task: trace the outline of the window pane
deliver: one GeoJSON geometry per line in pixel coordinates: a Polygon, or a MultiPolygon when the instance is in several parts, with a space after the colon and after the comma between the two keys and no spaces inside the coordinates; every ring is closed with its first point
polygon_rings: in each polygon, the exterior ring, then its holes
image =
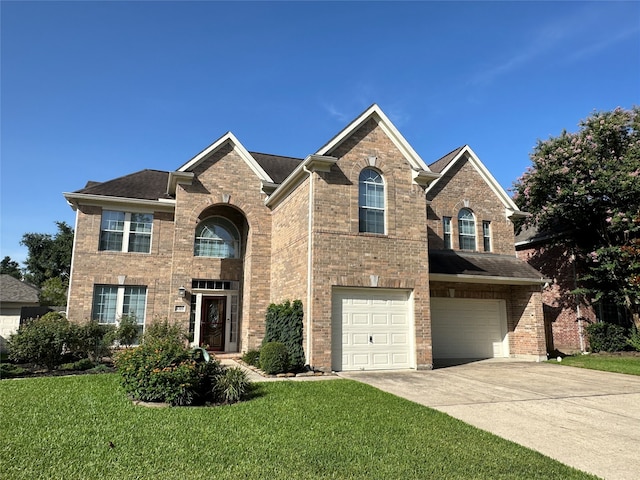
{"type": "Polygon", "coordinates": [[[475,220],[472,212],[468,209],[461,209],[458,216],[459,241],[460,249],[469,250],[476,250],[475,220]]]}
{"type": "Polygon", "coordinates": [[[382,177],[377,171],[370,169],[365,169],[360,173],[359,180],[359,231],[362,232],[384,234],[384,210],[385,206],[384,189],[384,185],[382,177]]]}
{"type": "Polygon", "coordinates": [[[151,245],[151,235],[153,224],[153,214],[132,213],[131,215],[128,251],[130,252],[149,253],[151,245]]]}
{"type": "Polygon", "coordinates": [[[137,323],[140,325],[144,324],[146,300],[146,287],[124,287],[124,299],[122,315],[125,316],[129,316],[135,318],[137,323]]]}
{"type": "Polygon", "coordinates": [[[451,217],[443,217],[443,221],[444,243],[444,248],[446,249],[450,249],[452,248],[451,241],[451,217]]]}
{"type": "Polygon", "coordinates": [[[490,226],[490,222],[488,221],[483,221],[483,241],[484,251],[488,251],[487,252],[491,251],[491,245],[490,226]]]}
{"type": "Polygon", "coordinates": [[[125,216],[124,212],[109,211],[104,210],[102,216],[100,242],[99,249],[101,250],[114,251],[122,251],[123,232],[124,230],[125,216]]]}
{"type": "Polygon", "coordinates": [[[95,286],[94,290],[93,305],[93,313],[92,318],[100,323],[107,323],[111,324],[115,323],[116,315],[117,293],[118,288],[111,286],[95,286]]]}
{"type": "Polygon", "coordinates": [[[231,222],[224,218],[220,217],[215,217],[202,222],[197,228],[194,249],[194,256],[203,256],[219,258],[238,258],[240,252],[239,245],[239,234],[236,228],[231,222]]]}

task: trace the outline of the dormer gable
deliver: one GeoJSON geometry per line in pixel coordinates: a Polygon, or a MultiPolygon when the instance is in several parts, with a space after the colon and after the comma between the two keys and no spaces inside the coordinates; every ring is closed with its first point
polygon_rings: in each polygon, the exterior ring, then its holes
{"type": "Polygon", "coordinates": [[[427,187],[426,192],[428,198],[433,197],[439,188],[447,188],[440,184],[446,181],[447,173],[453,169],[457,164],[466,161],[472,166],[482,179],[488,186],[505,208],[505,216],[511,220],[528,215],[524,212],[520,211],[518,207],[481,161],[469,145],[465,145],[450,152],[436,161],[429,165],[430,170],[441,175],[427,187]]]}

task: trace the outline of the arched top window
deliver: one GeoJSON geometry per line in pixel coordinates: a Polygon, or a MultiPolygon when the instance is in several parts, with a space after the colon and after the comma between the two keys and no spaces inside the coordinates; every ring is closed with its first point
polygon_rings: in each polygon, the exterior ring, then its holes
{"type": "Polygon", "coordinates": [[[476,250],[476,241],[475,218],[473,213],[470,209],[464,208],[459,211],[458,218],[459,248],[463,250],[476,250]]]}
{"type": "Polygon", "coordinates": [[[359,176],[359,232],[385,234],[385,204],[384,183],[382,175],[377,171],[371,168],[367,168],[362,170],[359,176]]]}
{"type": "Polygon", "coordinates": [[[240,251],[240,238],[238,230],[232,222],[222,217],[210,217],[201,222],[196,229],[195,238],[194,255],[202,257],[227,258],[238,258],[240,251]]]}

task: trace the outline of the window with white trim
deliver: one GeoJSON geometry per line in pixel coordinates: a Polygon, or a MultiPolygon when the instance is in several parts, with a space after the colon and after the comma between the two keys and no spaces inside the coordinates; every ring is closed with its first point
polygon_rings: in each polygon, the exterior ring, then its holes
{"type": "Polygon", "coordinates": [[[142,334],[145,323],[147,288],[144,286],[94,285],[94,289],[92,311],[92,319],[101,324],[113,325],[117,327],[124,316],[133,318],[138,326],[139,333],[142,334]]]}
{"type": "Polygon", "coordinates": [[[153,223],[153,214],[147,213],[137,213],[107,210],[103,210],[102,215],[100,238],[99,250],[104,251],[112,251],[146,253],[150,253],[151,247],[151,239],[153,223]]]}
{"type": "Polygon", "coordinates": [[[443,219],[443,231],[444,249],[452,249],[452,242],[451,217],[446,217],[446,215],[443,219]]]}
{"type": "Polygon", "coordinates": [[[491,250],[491,232],[490,221],[484,221],[482,222],[483,232],[483,243],[484,251],[486,252],[490,252],[491,250]]]}
{"type": "Polygon", "coordinates": [[[370,168],[366,168],[360,173],[359,180],[359,232],[385,234],[385,201],[384,182],[380,173],[370,168]]]}
{"type": "Polygon", "coordinates": [[[475,218],[471,210],[466,208],[459,210],[458,219],[459,248],[463,250],[476,250],[475,218]]]}
{"type": "Polygon", "coordinates": [[[223,217],[210,217],[202,222],[197,226],[195,236],[194,255],[202,257],[227,258],[239,258],[240,248],[240,238],[238,230],[232,222],[223,217]]]}

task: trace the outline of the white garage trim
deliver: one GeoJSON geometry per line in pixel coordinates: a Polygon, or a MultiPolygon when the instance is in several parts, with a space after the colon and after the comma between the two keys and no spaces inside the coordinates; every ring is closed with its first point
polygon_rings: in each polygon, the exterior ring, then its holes
{"type": "Polygon", "coordinates": [[[415,368],[414,341],[414,320],[412,296],[410,290],[339,288],[335,287],[332,293],[332,370],[379,370],[415,368]]]}
{"type": "Polygon", "coordinates": [[[506,302],[502,300],[489,300],[431,297],[431,318],[433,359],[471,359],[509,357],[509,347],[506,314],[506,302]]]}

